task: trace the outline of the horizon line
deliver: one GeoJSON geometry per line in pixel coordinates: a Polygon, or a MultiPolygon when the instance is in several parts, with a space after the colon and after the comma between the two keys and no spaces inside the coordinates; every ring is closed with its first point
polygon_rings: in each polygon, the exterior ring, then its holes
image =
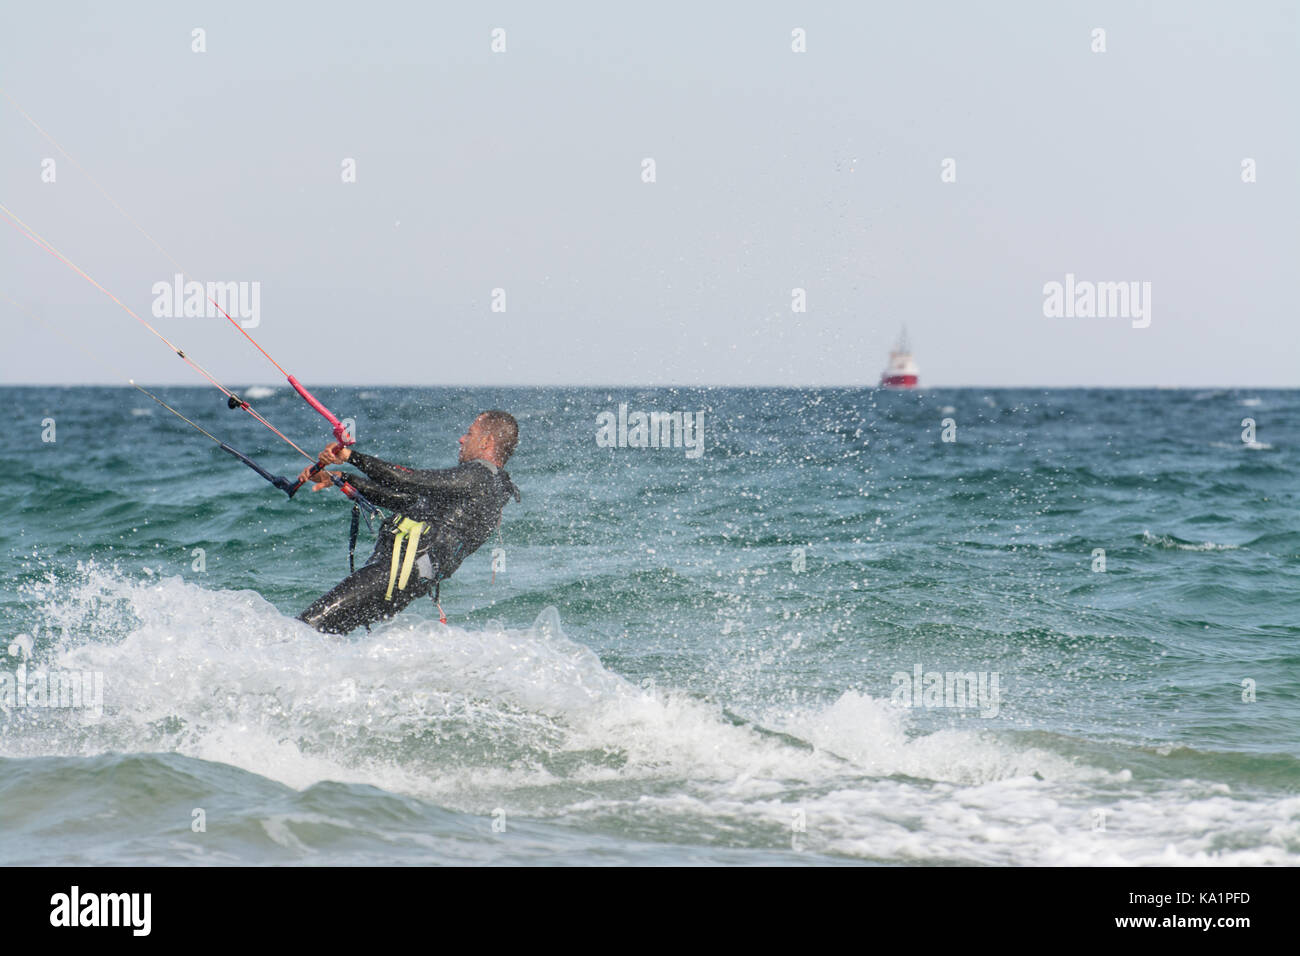
{"type": "MultiPolygon", "coordinates": [[[[449,389],[543,389],[547,388],[598,389],[754,389],[772,390],[827,389],[862,390],[904,393],[959,389],[1154,390],[1190,390],[1217,389],[1271,391],[1300,390],[1300,383],[1285,385],[1188,384],[1184,385],[1151,384],[1123,385],[1074,384],[1062,385],[1034,384],[991,384],[931,385],[906,388],[894,388],[862,383],[781,384],[611,383],[390,383],[343,382],[330,384],[315,384],[314,387],[401,389],[426,388],[449,389]]],[[[55,382],[0,382],[0,388],[112,388],[133,389],[131,384],[114,381],[65,383],[55,382]]],[[[151,387],[208,389],[209,385],[191,382],[149,382],[151,387]]],[[[269,383],[251,381],[238,388],[282,388],[293,391],[289,383],[269,383]]]]}

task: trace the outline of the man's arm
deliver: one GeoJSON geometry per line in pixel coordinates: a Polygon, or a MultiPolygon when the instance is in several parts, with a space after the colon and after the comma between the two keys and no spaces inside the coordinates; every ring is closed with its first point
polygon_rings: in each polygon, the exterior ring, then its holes
{"type": "Polygon", "coordinates": [[[477,470],[456,468],[446,469],[416,470],[393,464],[352,449],[345,449],[346,455],[340,454],[335,456],[338,460],[354,466],[375,482],[403,494],[435,499],[445,499],[473,494],[479,486],[477,470]]]}
{"type": "Polygon", "coordinates": [[[345,475],[349,483],[364,497],[379,507],[389,509],[399,513],[405,513],[415,509],[421,500],[419,495],[396,489],[361,476],[350,474],[345,475]]]}
{"type": "MultiPolygon", "coordinates": [[[[327,469],[322,469],[313,475],[312,471],[315,466],[307,466],[299,476],[299,482],[311,482],[313,493],[332,486],[334,476],[342,478],[364,497],[377,506],[400,512],[410,510],[419,503],[419,496],[399,489],[395,489],[357,474],[327,469]]],[[[322,454],[322,458],[329,457],[337,462],[339,456],[322,454]]]]}

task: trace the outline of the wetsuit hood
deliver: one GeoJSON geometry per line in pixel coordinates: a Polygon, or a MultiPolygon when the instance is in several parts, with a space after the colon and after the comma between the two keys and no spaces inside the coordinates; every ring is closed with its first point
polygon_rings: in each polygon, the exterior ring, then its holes
{"type": "Polygon", "coordinates": [[[511,480],[509,474],[504,469],[492,462],[486,459],[478,458],[464,464],[481,464],[490,470],[492,474],[501,478],[506,489],[513,497],[516,502],[521,502],[521,493],[511,480]]]}

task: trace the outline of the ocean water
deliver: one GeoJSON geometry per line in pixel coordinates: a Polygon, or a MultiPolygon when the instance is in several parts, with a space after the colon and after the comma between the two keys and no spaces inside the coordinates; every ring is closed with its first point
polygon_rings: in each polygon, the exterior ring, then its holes
{"type": "MultiPolygon", "coordinates": [[[[509,469],[525,498],[506,507],[501,537],[469,559],[443,589],[446,627],[426,600],[392,621],[341,639],[317,634],[292,618],[346,573],[347,502],[334,491],[288,499],[140,394],[121,388],[0,388],[15,421],[8,434],[0,549],[0,864],[466,864],[1296,865],[1300,847],[1300,392],[1259,390],[1091,390],[389,389],[320,389],[329,406],[356,419],[360,448],[419,468],[451,465],[462,429],[482,407],[512,409],[523,432],[509,469]],[[597,415],[629,410],[703,412],[703,452],[598,446],[597,415]],[[80,706],[41,706],[13,691],[86,674],[80,706]]],[[[296,474],[302,459],[210,389],[164,388],[159,394],[208,429],[282,474],[296,474]]],[[[275,424],[314,452],[329,439],[324,423],[285,387],[247,392],[275,424]]]]}

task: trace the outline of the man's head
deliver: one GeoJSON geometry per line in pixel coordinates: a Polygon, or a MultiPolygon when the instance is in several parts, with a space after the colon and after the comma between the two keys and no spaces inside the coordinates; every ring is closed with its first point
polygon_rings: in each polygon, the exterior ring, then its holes
{"type": "Polygon", "coordinates": [[[518,438],[518,425],[513,416],[506,412],[498,410],[490,410],[480,414],[459,441],[460,447],[459,461],[463,463],[477,459],[484,459],[491,461],[499,467],[504,466],[515,449],[518,438]]]}

